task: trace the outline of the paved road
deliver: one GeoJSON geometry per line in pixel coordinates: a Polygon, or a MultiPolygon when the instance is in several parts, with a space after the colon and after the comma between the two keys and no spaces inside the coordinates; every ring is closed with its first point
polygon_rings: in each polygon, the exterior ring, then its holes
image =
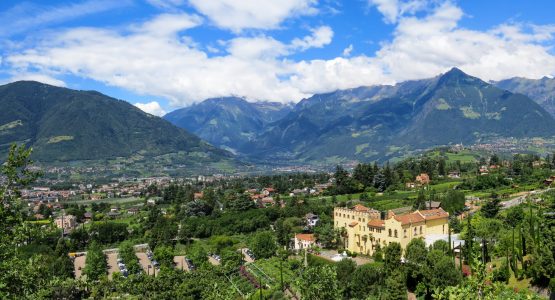
{"type": "Polygon", "coordinates": [[[85,267],[86,257],[86,255],[82,255],[82,256],[75,257],[74,262],[74,270],[75,278],[78,279],[82,276],[82,273],[85,267]]]}
{"type": "Polygon", "coordinates": [[[111,253],[106,254],[108,265],[108,279],[112,279],[112,274],[116,273],[114,272],[119,272],[118,261],[118,254],[113,252],[111,253]]]}
{"type": "Polygon", "coordinates": [[[548,191],[552,190],[552,188],[546,188],[548,189],[540,190],[536,190],[528,192],[522,192],[515,195],[518,196],[509,200],[500,202],[501,206],[501,209],[505,209],[521,204],[525,202],[527,197],[533,195],[539,195],[548,191]]]}

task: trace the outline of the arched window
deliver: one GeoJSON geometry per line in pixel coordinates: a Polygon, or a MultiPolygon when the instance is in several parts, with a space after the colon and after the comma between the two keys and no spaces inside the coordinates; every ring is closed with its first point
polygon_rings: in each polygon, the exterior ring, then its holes
{"type": "Polygon", "coordinates": [[[417,235],[417,229],[415,226],[414,231],[414,235],[417,235]]]}
{"type": "Polygon", "coordinates": [[[394,237],[397,238],[398,237],[398,233],[396,229],[394,231],[394,237]]]}
{"type": "Polygon", "coordinates": [[[389,237],[393,236],[392,235],[392,231],[393,230],[389,229],[389,237]]]}

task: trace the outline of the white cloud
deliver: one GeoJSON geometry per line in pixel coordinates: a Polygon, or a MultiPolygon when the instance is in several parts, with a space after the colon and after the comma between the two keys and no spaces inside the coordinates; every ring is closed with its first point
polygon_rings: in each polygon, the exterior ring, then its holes
{"type": "Polygon", "coordinates": [[[135,103],[134,105],[138,108],[147,113],[157,116],[162,116],[166,114],[166,111],[162,108],[158,102],[154,101],[146,103],[135,103]]]}
{"type": "Polygon", "coordinates": [[[262,2],[258,0],[189,0],[190,4],[201,13],[209,18],[216,26],[238,32],[244,29],[272,29],[276,28],[286,19],[294,16],[315,14],[317,10],[314,6],[317,0],[266,0],[262,2]]]}
{"type": "Polygon", "coordinates": [[[64,87],[66,87],[66,83],[64,81],[60,80],[48,75],[43,74],[23,73],[24,74],[19,74],[10,78],[8,81],[10,82],[19,81],[36,81],[47,84],[55,86],[64,87]]]}
{"type": "Polygon", "coordinates": [[[419,11],[428,7],[430,0],[368,0],[370,5],[375,6],[380,13],[384,16],[384,21],[387,23],[396,23],[400,17],[406,14],[413,14],[419,11]]]}
{"type": "MultiPolygon", "coordinates": [[[[4,56],[2,66],[12,74],[38,72],[52,76],[73,75],[96,80],[112,86],[124,88],[140,94],[167,98],[172,106],[184,106],[207,98],[233,95],[244,96],[248,99],[258,99],[284,102],[297,101],[312,94],[365,85],[388,84],[404,80],[432,77],[456,65],[470,74],[486,80],[497,80],[514,76],[534,78],[555,74],[555,57],[550,53],[555,31],[553,25],[539,26],[524,24],[502,24],[487,31],[479,31],[463,28],[458,24],[465,13],[449,1],[436,6],[422,17],[404,14],[398,17],[392,40],[381,43],[381,47],[375,54],[295,61],[292,55],[309,47],[322,47],[330,43],[334,31],[325,26],[315,29],[306,37],[298,37],[287,43],[263,34],[250,37],[237,37],[218,42],[219,54],[209,53],[185,35],[187,30],[201,23],[199,17],[192,15],[161,15],[153,20],[123,30],[113,29],[78,28],[48,36],[36,46],[4,56]]],[[[348,46],[343,54],[351,54],[348,46]]]]}
{"type": "Polygon", "coordinates": [[[331,43],[333,36],[333,30],[328,26],[322,26],[311,30],[312,34],[301,39],[297,38],[291,42],[291,46],[300,50],[303,51],[310,48],[321,48],[327,44],[331,43]]]}
{"type": "Polygon", "coordinates": [[[351,43],[348,47],[343,50],[342,55],[344,57],[348,57],[350,56],[352,51],[353,51],[354,47],[351,43]]]}
{"type": "Polygon", "coordinates": [[[187,2],[184,0],[146,0],[149,4],[156,7],[160,9],[173,11],[177,9],[179,7],[185,4],[187,2]]]}

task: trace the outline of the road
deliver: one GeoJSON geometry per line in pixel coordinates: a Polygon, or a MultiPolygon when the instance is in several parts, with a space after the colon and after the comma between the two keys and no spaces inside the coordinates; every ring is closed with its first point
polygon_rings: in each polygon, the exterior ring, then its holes
{"type": "Polygon", "coordinates": [[[501,209],[505,209],[521,204],[525,202],[527,197],[533,195],[539,195],[548,191],[552,190],[552,188],[546,188],[548,189],[540,190],[536,190],[528,192],[522,192],[514,195],[516,196],[516,197],[509,200],[500,202],[501,208],[501,209]]]}

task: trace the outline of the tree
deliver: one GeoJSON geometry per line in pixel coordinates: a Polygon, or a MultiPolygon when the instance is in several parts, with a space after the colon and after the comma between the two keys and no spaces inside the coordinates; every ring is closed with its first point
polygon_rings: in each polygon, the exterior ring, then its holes
{"type": "Polygon", "coordinates": [[[267,258],[271,257],[275,254],[277,250],[277,246],[275,238],[273,233],[269,231],[262,231],[257,233],[256,233],[252,240],[251,239],[250,248],[253,252],[256,258],[267,258]]]}
{"type": "Polygon", "coordinates": [[[328,223],[321,225],[319,225],[314,228],[315,236],[317,239],[324,247],[329,248],[336,246],[336,245],[340,240],[340,230],[338,229],[334,229],[332,224],[328,223]]]}
{"type": "Polygon", "coordinates": [[[298,286],[303,299],[320,300],[327,300],[340,299],[339,289],[336,278],[336,273],[333,267],[326,265],[325,266],[315,267],[308,267],[302,272],[297,281],[297,286],[298,286]]]}
{"type": "Polygon", "coordinates": [[[500,200],[496,198],[489,200],[481,209],[482,215],[487,218],[494,218],[498,213],[500,209],[500,200]]]}
{"type": "Polygon", "coordinates": [[[403,300],[407,299],[407,293],[405,285],[405,276],[401,270],[402,269],[395,269],[386,277],[385,282],[384,296],[383,299],[394,300],[403,300]]]}
{"type": "Polygon", "coordinates": [[[410,290],[414,290],[419,282],[423,281],[425,274],[424,270],[427,265],[427,257],[428,251],[427,251],[425,242],[421,239],[412,239],[407,246],[405,252],[407,275],[407,284],[410,290]]]}
{"type": "Polygon", "coordinates": [[[360,266],[354,271],[352,275],[350,287],[352,296],[355,296],[361,299],[365,299],[368,295],[372,295],[376,296],[381,288],[383,281],[383,269],[379,265],[375,264],[366,264],[360,266]]]}
{"type": "Polygon", "coordinates": [[[446,194],[444,198],[441,202],[442,206],[442,208],[448,212],[452,215],[462,212],[465,206],[465,196],[463,192],[455,190],[449,190],[446,194]]]}
{"type": "Polygon", "coordinates": [[[255,204],[253,200],[246,194],[242,194],[237,198],[229,201],[229,205],[228,206],[230,210],[237,211],[244,211],[255,208],[255,204]]]}
{"type": "Polygon", "coordinates": [[[174,252],[172,247],[170,246],[166,246],[158,245],[154,250],[154,256],[161,266],[169,268],[171,268],[173,265],[174,252]]]}
{"type": "Polygon", "coordinates": [[[351,279],[353,274],[356,269],[356,263],[351,259],[343,259],[336,264],[336,276],[338,280],[339,284],[343,291],[344,298],[348,298],[355,295],[350,295],[350,286],[352,283],[351,279]]]}
{"type": "Polygon", "coordinates": [[[86,263],[85,270],[84,268],[83,274],[87,276],[87,280],[91,281],[95,281],[100,280],[102,276],[106,275],[107,265],[106,258],[99,245],[94,242],[93,241],[87,250],[86,263]]]}
{"type": "Polygon", "coordinates": [[[386,275],[390,274],[395,270],[400,268],[401,264],[401,246],[398,242],[393,242],[391,243],[385,247],[384,252],[384,268],[386,275]]]}
{"type": "Polygon", "coordinates": [[[426,199],[423,188],[418,193],[418,195],[414,204],[413,207],[414,210],[419,210],[426,209],[426,199]]]}
{"type": "Polygon", "coordinates": [[[189,217],[196,216],[203,216],[210,215],[212,212],[212,208],[206,201],[200,200],[195,200],[189,202],[185,204],[184,209],[181,211],[183,212],[185,216],[189,217]]]}
{"type": "Polygon", "coordinates": [[[237,270],[241,264],[242,262],[242,257],[241,253],[230,248],[228,249],[224,249],[221,254],[221,258],[222,264],[226,272],[232,272],[237,270]]]}
{"type": "Polygon", "coordinates": [[[433,289],[440,288],[444,288],[448,286],[454,286],[460,283],[462,279],[462,276],[460,272],[456,267],[454,262],[452,258],[437,250],[431,250],[428,256],[428,272],[427,281],[433,289]]]}
{"type": "Polygon", "coordinates": [[[277,242],[282,246],[286,246],[289,244],[291,233],[292,235],[291,227],[288,223],[284,222],[284,218],[279,218],[275,223],[275,235],[276,233],[277,242]]]}
{"type": "Polygon", "coordinates": [[[30,158],[31,150],[14,144],[10,147],[6,162],[0,166],[0,200],[0,284],[0,298],[18,298],[29,297],[29,295],[41,287],[44,281],[34,281],[35,278],[40,278],[42,274],[31,264],[39,259],[33,258],[27,260],[21,259],[18,255],[17,247],[22,244],[25,237],[22,233],[23,227],[23,220],[21,212],[20,194],[20,190],[36,180],[39,174],[27,167],[33,163],[30,158]]]}

